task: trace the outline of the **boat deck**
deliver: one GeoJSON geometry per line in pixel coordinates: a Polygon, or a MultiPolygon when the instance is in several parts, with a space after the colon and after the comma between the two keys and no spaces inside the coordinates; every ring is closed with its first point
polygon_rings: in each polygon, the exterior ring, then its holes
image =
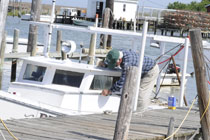
{"type": "MultiPolygon", "coordinates": [[[[9,120],[5,121],[6,125],[19,140],[69,140],[74,139],[83,140],[81,139],[104,140],[113,139],[117,114],[113,113],[114,114],[99,114],[79,116],[62,116],[58,117],[27,119],[13,120],[9,120]]],[[[175,129],[177,128],[187,113],[188,109],[182,108],[183,109],[169,110],[171,109],[151,110],[144,113],[134,112],[132,118],[128,139],[150,140],[155,139],[164,139],[167,133],[170,117],[175,117],[175,129]]],[[[176,134],[175,136],[181,139],[189,139],[196,131],[200,127],[199,118],[199,109],[195,108],[191,110],[191,111],[188,117],[181,128],[176,134]]],[[[9,134],[1,124],[0,129],[6,139],[12,139],[9,134]]],[[[2,134],[0,137],[2,138],[2,134]]]]}

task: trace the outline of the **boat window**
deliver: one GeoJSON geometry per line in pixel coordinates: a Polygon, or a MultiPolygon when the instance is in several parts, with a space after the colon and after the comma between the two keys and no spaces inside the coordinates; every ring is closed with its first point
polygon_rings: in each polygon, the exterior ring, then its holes
{"type": "Polygon", "coordinates": [[[95,90],[97,90],[110,89],[115,82],[119,80],[119,77],[115,77],[100,75],[95,75],[93,81],[92,81],[90,89],[95,90]]]}
{"type": "Polygon", "coordinates": [[[80,85],[82,81],[84,74],[85,73],[81,73],[69,71],[60,70],[56,70],[53,80],[53,84],[66,85],[74,87],[80,87],[80,85]]]}
{"type": "Polygon", "coordinates": [[[46,68],[47,67],[38,66],[30,64],[27,64],[26,69],[24,73],[23,78],[25,80],[29,80],[42,82],[44,74],[45,74],[46,68]]]}

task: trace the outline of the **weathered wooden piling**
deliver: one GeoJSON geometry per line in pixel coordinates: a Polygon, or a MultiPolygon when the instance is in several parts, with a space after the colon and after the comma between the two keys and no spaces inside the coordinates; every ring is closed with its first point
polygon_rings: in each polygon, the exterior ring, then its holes
{"type": "Polygon", "coordinates": [[[129,130],[132,113],[134,103],[134,99],[136,91],[136,87],[137,77],[136,75],[138,71],[138,68],[136,67],[129,67],[127,70],[126,75],[126,79],[122,94],[121,98],[120,105],[118,113],[118,115],[115,128],[114,140],[125,140],[127,139],[129,130]]]}
{"type": "MultiPolygon", "coordinates": [[[[36,55],[36,51],[37,39],[37,35],[38,29],[37,25],[31,25],[30,23],[29,32],[28,39],[28,43],[27,52],[30,52],[31,53],[31,57],[32,56],[36,55]]],[[[30,20],[33,21],[40,21],[40,17],[41,7],[42,6],[41,3],[42,0],[32,0],[31,9],[31,13],[30,20]]]]}
{"type": "Polygon", "coordinates": [[[190,38],[192,53],[193,60],[195,72],[196,82],[197,87],[198,99],[200,114],[201,118],[203,116],[201,123],[203,138],[205,140],[209,140],[210,138],[210,111],[209,109],[206,110],[207,107],[208,109],[208,105],[210,99],[209,96],[209,92],[207,82],[207,77],[206,73],[205,64],[203,53],[202,39],[201,34],[201,30],[199,29],[192,29],[188,32],[190,33],[190,38]],[[203,113],[205,112],[205,114],[203,113]],[[203,115],[204,114],[204,117],[203,115]]]}
{"type": "MultiPolygon", "coordinates": [[[[19,30],[17,29],[14,30],[13,40],[13,44],[12,53],[17,53],[18,47],[19,34],[19,30]]],[[[10,79],[11,82],[15,81],[16,77],[17,62],[17,59],[12,59],[11,64],[12,62],[11,69],[11,81],[10,79]]]]}
{"type": "Polygon", "coordinates": [[[9,0],[0,0],[0,44],[1,44],[4,32],[5,25],[6,19],[8,8],[8,6],[9,0]]]}
{"type": "Polygon", "coordinates": [[[28,43],[27,52],[31,52],[30,53],[31,56],[35,56],[36,54],[37,40],[37,32],[38,28],[37,25],[30,24],[29,28],[29,32],[28,43]]]}
{"type": "MultiPolygon", "coordinates": [[[[112,12],[113,14],[114,6],[114,0],[106,0],[106,8],[110,8],[110,9],[112,12]]],[[[111,48],[112,36],[110,35],[108,35],[107,43],[107,47],[108,49],[111,48]]],[[[113,15],[110,16],[109,24],[109,28],[112,29],[113,28],[113,24],[114,20],[113,15]]]]}
{"type": "Polygon", "coordinates": [[[31,6],[30,19],[32,21],[40,21],[40,17],[42,4],[41,5],[42,1],[43,0],[32,0],[31,6]]]}
{"type": "Polygon", "coordinates": [[[0,53],[0,60],[1,58],[0,65],[0,91],[2,88],[3,72],[4,58],[5,51],[6,45],[6,38],[7,34],[6,31],[3,35],[1,44],[0,53]]]}
{"type": "Polygon", "coordinates": [[[62,36],[62,32],[63,31],[59,30],[57,32],[57,38],[56,47],[56,51],[60,53],[61,51],[61,46],[62,36]]]}
{"type": "Polygon", "coordinates": [[[174,127],[175,121],[174,117],[171,117],[170,119],[169,126],[167,134],[167,137],[171,137],[167,140],[173,140],[173,136],[170,135],[172,135],[174,131],[174,127]]]}
{"type": "Polygon", "coordinates": [[[15,53],[16,53],[18,49],[19,35],[19,30],[17,29],[14,30],[13,41],[13,45],[12,52],[15,53]]]}
{"type": "MultiPolygon", "coordinates": [[[[89,51],[89,56],[88,54],[89,58],[89,62],[88,63],[93,65],[94,64],[95,56],[96,42],[97,37],[97,33],[93,33],[92,35],[91,33],[91,37],[89,51]]],[[[99,26],[98,25],[98,14],[96,14],[96,20],[95,27],[99,26]]]]}
{"type": "MultiPolygon", "coordinates": [[[[109,28],[110,15],[111,11],[110,8],[105,8],[103,16],[102,24],[102,28],[109,28]]],[[[101,40],[100,44],[101,48],[106,49],[107,45],[108,35],[101,34],[100,38],[101,40]]]]}

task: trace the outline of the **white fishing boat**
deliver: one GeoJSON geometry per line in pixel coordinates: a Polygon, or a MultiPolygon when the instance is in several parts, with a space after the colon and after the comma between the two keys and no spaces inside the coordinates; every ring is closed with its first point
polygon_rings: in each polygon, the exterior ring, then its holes
{"type": "MultiPolygon", "coordinates": [[[[148,22],[145,21],[142,33],[133,32],[94,27],[88,27],[88,28],[64,25],[57,24],[53,24],[53,19],[51,18],[51,23],[33,22],[35,24],[45,26],[45,33],[46,41],[44,51],[46,56],[42,57],[30,57],[24,58],[21,70],[19,76],[16,81],[11,83],[7,92],[0,92],[0,109],[3,110],[0,114],[3,119],[14,118],[37,117],[41,117],[63,115],[79,115],[108,112],[117,112],[119,107],[120,100],[119,91],[109,96],[104,96],[100,95],[103,89],[107,89],[111,87],[114,82],[118,79],[121,74],[120,70],[111,70],[104,68],[98,67],[94,64],[90,65],[86,63],[79,63],[81,60],[69,60],[71,59],[58,60],[47,57],[50,49],[52,31],[54,28],[58,28],[82,32],[86,32],[92,34],[103,34],[117,36],[132,37],[133,41],[142,38],[142,41],[140,45],[138,43],[140,53],[139,64],[140,68],[142,66],[146,41],[146,38],[149,37],[159,41],[178,42],[185,43],[187,49],[189,40],[166,37],[162,37],[154,35],[147,34],[148,22]]],[[[68,47],[64,47],[63,52],[68,53],[73,52],[73,40],[68,47]]],[[[182,82],[181,88],[185,87],[185,76],[186,70],[184,65],[182,73],[182,82]]],[[[55,13],[55,1],[53,1],[52,13],[55,13]]],[[[96,48],[96,44],[94,44],[93,50],[96,48]]],[[[96,59],[94,55],[90,58],[96,59]]],[[[132,48],[135,48],[134,42],[132,48]]],[[[137,102],[135,100],[134,108],[137,102]]],[[[180,96],[180,100],[184,99],[180,96]]],[[[187,60],[183,63],[186,64],[187,60]]],[[[134,98],[137,99],[138,95],[134,98]]],[[[96,43],[96,37],[94,41],[96,43]]]]}
{"type": "MultiPolygon", "coordinates": [[[[43,22],[50,22],[51,20],[51,16],[49,15],[40,15],[40,21],[43,22]]],[[[23,14],[25,15],[21,15],[21,20],[24,20],[29,21],[30,20],[30,16],[32,15],[28,14],[23,14]]],[[[54,19],[55,21],[55,18],[54,19]]]]}
{"type": "MultiPolygon", "coordinates": [[[[87,64],[75,62],[69,59],[67,60],[58,60],[50,58],[42,57],[29,57],[24,59],[23,58],[23,63],[18,79],[10,85],[8,90],[10,94],[6,94],[0,93],[1,102],[5,102],[6,106],[12,106],[20,108],[17,114],[13,115],[14,109],[7,109],[7,115],[16,118],[23,118],[26,116],[30,116],[39,117],[43,115],[47,116],[66,115],[90,114],[95,113],[102,113],[105,111],[117,112],[120,100],[120,96],[115,95],[109,96],[101,96],[100,94],[103,89],[110,88],[113,82],[120,76],[121,72],[119,71],[113,71],[95,66],[87,64]]],[[[5,108],[5,106],[1,106],[0,108],[5,108]]]]}

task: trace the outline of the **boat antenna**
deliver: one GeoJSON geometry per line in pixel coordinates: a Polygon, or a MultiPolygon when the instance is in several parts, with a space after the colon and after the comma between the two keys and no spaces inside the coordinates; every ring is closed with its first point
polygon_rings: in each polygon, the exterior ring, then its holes
{"type": "Polygon", "coordinates": [[[51,17],[50,22],[47,27],[47,31],[46,29],[47,35],[46,42],[44,50],[44,55],[45,57],[49,57],[49,53],[51,42],[52,34],[52,30],[55,17],[55,6],[56,0],[52,0],[52,4],[51,17]]]}

